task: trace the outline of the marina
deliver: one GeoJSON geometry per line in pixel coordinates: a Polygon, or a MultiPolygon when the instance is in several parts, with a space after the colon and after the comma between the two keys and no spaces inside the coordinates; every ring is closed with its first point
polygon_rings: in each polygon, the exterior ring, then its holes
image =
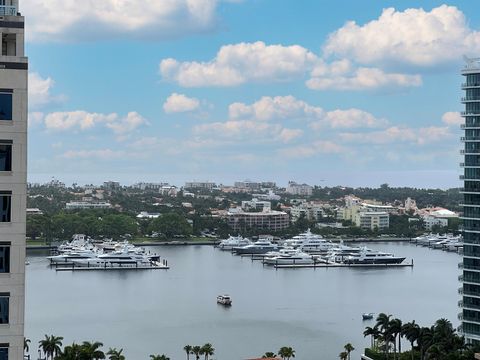
{"type": "MultiPolygon", "coordinates": [[[[338,267],[285,269],[281,271],[246,257],[237,256],[206,246],[162,247],[162,256],[174,265],[167,271],[52,271],[44,252],[37,255],[29,252],[26,283],[26,335],[34,344],[48,333],[65,337],[65,342],[82,341],[86,339],[97,339],[111,346],[124,347],[127,358],[142,359],[159,350],[178,360],[186,356],[181,350],[185,344],[210,342],[215,345],[217,358],[253,358],[283,346],[293,346],[297,351],[295,359],[304,360],[315,358],[335,359],[345,343],[350,341],[356,349],[351,358],[360,358],[360,350],[371,342],[362,336],[365,326],[372,326],[371,320],[363,320],[362,314],[366,312],[391,313],[406,320],[414,319],[420,324],[428,324],[443,316],[458,326],[456,302],[460,299],[457,292],[460,255],[455,253],[436,251],[407,242],[400,242],[358,244],[366,245],[373,250],[398,254],[415,260],[415,267],[338,267]],[[226,309],[215,302],[218,294],[229,294],[235,303],[226,309]],[[95,288],[95,296],[88,290],[95,288]],[[411,296],[421,293],[425,296],[411,296]]],[[[146,247],[146,251],[154,252],[155,248],[146,247]]]]}

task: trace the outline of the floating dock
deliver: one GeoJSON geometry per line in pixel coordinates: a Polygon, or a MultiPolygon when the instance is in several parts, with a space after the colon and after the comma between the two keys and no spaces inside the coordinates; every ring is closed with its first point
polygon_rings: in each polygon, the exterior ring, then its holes
{"type": "Polygon", "coordinates": [[[379,268],[383,269],[388,268],[397,268],[414,267],[413,259],[411,263],[391,264],[353,264],[331,263],[319,263],[321,262],[310,264],[264,264],[269,265],[277,269],[286,268],[284,269],[307,268],[379,268]]]}
{"type": "Polygon", "coordinates": [[[138,264],[127,264],[122,265],[120,264],[104,266],[96,266],[88,264],[84,266],[75,265],[74,263],[60,263],[50,265],[55,268],[56,271],[99,271],[114,270],[118,271],[131,270],[168,270],[169,268],[168,264],[165,260],[162,262],[156,262],[146,266],[144,265],[139,266],[138,264]]]}

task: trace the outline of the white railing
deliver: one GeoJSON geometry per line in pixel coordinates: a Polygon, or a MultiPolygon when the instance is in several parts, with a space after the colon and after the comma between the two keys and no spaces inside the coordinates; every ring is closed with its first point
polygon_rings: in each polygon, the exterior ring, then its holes
{"type": "Polygon", "coordinates": [[[12,6],[0,5],[0,16],[16,16],[17,14],[17,10],[16,6],[12,6]]]}

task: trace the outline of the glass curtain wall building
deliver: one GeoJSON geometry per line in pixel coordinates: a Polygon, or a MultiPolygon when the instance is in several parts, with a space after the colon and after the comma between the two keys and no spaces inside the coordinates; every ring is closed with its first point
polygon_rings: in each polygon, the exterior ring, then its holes
{"type": "Polygon", "coordinates": [[[24,331],[25,269],[26,183],[27,165],[27,95],[28,61],[24,54],[24,26],[25,22],[19,11],[19,0],[0,0],[0,40],[1,44],[0,65],[0,360],[23,360],[24,331]]]}
{"type": "Polygon", "coordinates": [[[463,298],[459,302],[462,312],[458,315],[461,322],[460,329],[469,343],[480,343],[480,59],[466,59],[467,63],[461,74],[466,78],[461,88],[466,92],[461,102],[466,105],[462,115],[465,119],[465,123],[461,125],[465,132],[461,139],[464,143],[464,148],[460,151],[464,156],[464,162],[460,164],[464,169],[464,174],[460,176],[464,181],[463,221],[464,249],[463,263],[458,266],[464,270],[459,279],[463,283],[459,291],[463,298]]]}

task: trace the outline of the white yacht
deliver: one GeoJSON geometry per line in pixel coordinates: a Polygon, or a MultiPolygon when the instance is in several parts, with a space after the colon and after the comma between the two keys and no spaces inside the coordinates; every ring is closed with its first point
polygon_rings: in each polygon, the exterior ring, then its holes
{"type": "Polygon", "coordinates": [[[387,253],[376,251],[371,250],[367,248],[362,248],[358,254],[348,256],[343,259],[343,264],[398,264],[402,263],[405,259],[405,257],[397,257],[390,253],[387,253]]]}
{"type": "Polygon", "coordinates": [[[278,249],[279,249],[278,245],[266,240],[260,240],[258,241],[253,243],[242,247],[234,247],[233,250],[235,253],[240,255],[245,254],[266,254],[267,252],[274,251],[278,249]]]}
{"type": "Polygon", "coordinates": [[[91,250],[79,250],[77,251],[72,251],[64,252],[63,254],[52,256],[47,257],[47,259],[49,259],[51,264],[71,263],[74,260],[94,259],[99,255],[95,252],[91,250]]]}
{"type": "Polygon", "coordinates": [[[313,264],[314,260],[313,256],[299,250],[294,250],[294,252],[289,251],[280,255],[271,257],[266,257],[263,263],[271,265],[298,265],[313,264]]]}
{"type": "Polygon", "coordinates": [[[222,240],[218,246],[217,247],[222,250],[229,251],[233,250],[236,247],[241,247],[246,246],[252,244],[252,243],[249,239],[241,237],[242,236],[230,236],[228,239],[222,240]]]}
{"type": "Polygon", "coordinates": [[[133,266],[147,266],[151,265],[153,261],[158,261],[158,256],[147,256],[143,254],[139,254],[133,253],[126,251],[115,251],[105,254],[101,254],[94,258],[86,259],[78,259],[70,261],[77,266],[100,267],[110,267],[133,266]]]}
{"type": "Polygon", "coordinates": [[[305,252],[310,253],[318,253],[325,252],[331,249],[334,245],[334,244],[326,240],[320,235],[312,233],[309,228],[305,233],[302,233],[289,239],[284,242],[284,245],[289,247],[298,248],[305,252]]]}

